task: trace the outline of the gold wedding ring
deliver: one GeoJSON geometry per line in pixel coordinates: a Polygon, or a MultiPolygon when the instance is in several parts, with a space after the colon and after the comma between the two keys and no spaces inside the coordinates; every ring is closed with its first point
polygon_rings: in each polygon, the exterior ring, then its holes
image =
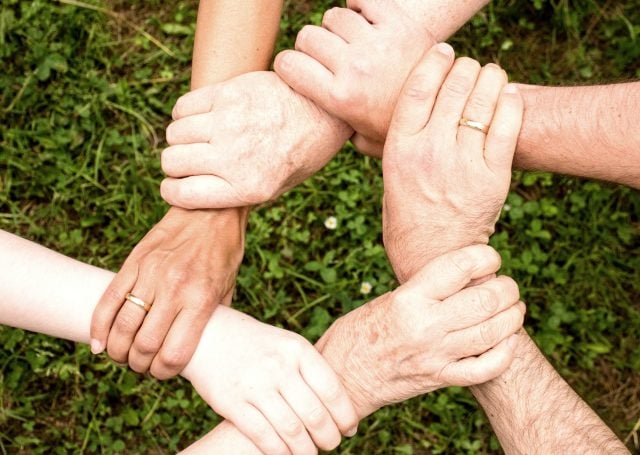
{"type": "Polygon", "coordinates": [[[150,310],[152,305],[137,297],[130,293],[128,293],[125,299],[130,302],[142,308],[147,312],[150,310]]]}
{"type": "Polygon", "coordinates": [[[480,122],[468,119],[463,117],[460,121],[459,124],[461,126],[465,126],[476,130],[481,132],[485,134],[487,133],[489,129],[489,125],[484,124],[480,122]]]}

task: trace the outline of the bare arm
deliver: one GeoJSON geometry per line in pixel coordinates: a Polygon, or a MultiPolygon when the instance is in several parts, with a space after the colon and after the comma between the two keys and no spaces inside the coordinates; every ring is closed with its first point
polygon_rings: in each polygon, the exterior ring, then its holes
{"type": "Polygon", "coordinates": [[[506,454],[540,454],[563,453],[598,454],[625,454],[629,453],[625,446],[598,416],[575,392],[554,369],[534,343],[523,331],[515,358],[507,372],[495,379],[479,386],[472,387],[472,392],[487,414],[506,454]]]}
{"type": "MultiPolygon", "coordinates": [[[[387,252],[397,276],[402,281],[413,275],[415,270],[423,265],[435,251],[460,248],[461,244],[485,243],[489,236],[466,237],[466,232],[478,229],[490,234],[508,190],[511,173],[511,159],[515,150],[522,116],[522,99],[513,85],[504,86],[507,76],[494,64],[482,68],[465,58],[456,61],[437,52],[439,45],[426,54],[409,78],[397,106],[384,150],[383,164],[384,186],[383,235],[387,252]],[[461,117],[471,118],[491,125],[486,134],[458,124],[461,117]],[[445,220],[452,236],[431,234],[438,219],[445,220]],[[477,159],[451,159],[451,157],[472,157],[475,149],[477,159]],[[473,182],[473,186],[465,187],[464,182],[473,182]],[[476,166],[485,159],[483,166],[476,166]]],[[[625,453],[624,446],[590,408],[573,391],[547,361],[526,333],[522,331],[513,364],[502,375],[472,389],[486,411],[507,453],[625,453]]]]}
{"type": "Polygon", "coordinates": [[[200,0],[193,55],[191,88],[194,89],[226,80],[241,74],[253,71],[267,69],[271,60],[280,18],[282,6],[282,0],[200,0]]]}
{"type": "MultiPolygon", "coordinates": [[[[244,237],[248,208],[213,211],[208,210],[188,211],[172,206],[165,216],[136,246],[103,296],[93,316],[92,333],[92,351],[97,354],[106,348],[112,358],[141,373],[149,371],[161,380],[178,374],[192,355],[206,323],[218,304],[230,305],[236,276],[244,251],[244,237]],[[152,305],[149,318],[142,316],[136,307],[124,300],[129,292],[152,305]]],[[[193,65],[192,86],[196,87],[223,81],[243,72],[265,69],[272,55],[282,3],[278,0],[243,1],[227,0],[203,0],[200,6],[193,65]]]]}
{"type": "MultiPolygon", "coordinates": [[[[287,83],[328,111],[345,121],[355,129],[354,144],[364,153],[380,157],[392,113],[401,87],[409,72],[429,45],[445,39],[488,2],[413,1],[409,2],[358,0],[347,3],[369,21],[360,20],[351,10],[343,8],[331,10],[324,16],[323,25],[332,33],[320,33],[317,27],[307,27],[299,33],[295,51],[285,51],[276,58],[275,70],[287,83]],[[324,52],[325,48],[333,48],[331,53],[324,52]],[[425,30],[433,36],[426,37],[425,30]]],[[[525,115],[514,163],[517,168],[543,170],[612,181],[640,188],[640,133],[634,122],[640,112],[640,82],[587,87],[543,87],[520,85],[525,105],[525,115]]]]}
{"type": "Polygon", "coordinates": [[[624,184],[640,189],[640,132],[635,121],[640,115],[640,82],[629,83],[581,87],[543,87],[527,85],[520,86],[525,103],[524,123],[519,138],[515,161],[517,167],[524,169],[542,170],[605,180],[624,184]]]}

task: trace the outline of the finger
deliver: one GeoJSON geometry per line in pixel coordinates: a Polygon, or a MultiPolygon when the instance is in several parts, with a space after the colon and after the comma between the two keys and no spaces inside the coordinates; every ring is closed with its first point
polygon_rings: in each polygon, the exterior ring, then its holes
{"type": "Polygon", "coordinates": [[[220,177],[212,175],[199,175],[197,176],[187,177],[180,179],[167,178],[162,181],[160,191],[162,198],[168,203],[173,206],[181,207],[185,209],[217,209],[237,207],[252,205],[254,202],[241,197],[237,192],[233,185],[226,180],[220,177]]]}
{"type": "Polygon", "coordinates": [[[363,16],[352,10],[347,8],[333,7],[324,13],[322,22],[322,26],[348,43],[355,41],[372,30],[372,26],[363,16]]]}
{"type": "Polygon", "coordinates": [[[456,137],[460,119],[462,118],[463,112],[468,99],[476,83],[480,70],[480,64],[476,61],[467,57],[462,57],[457,59],[439,91],[430,122],[431,130],[453,135],[451,137],[456,137]]]}
{"type": "Polygon", "coordinates": [[[194,353],[203,331],[215,306],[212,306],[211,311],[198,309],[190,308],[186,307],[181,309],[172,324],[159,352],[154,358],[150,368],[151,374],[156,378],[162,380],[170,378],[180,373],[188,363],[194,353]]]}
{"type": "MultiPolygon", "coordinates": [[[[128,363],[128,354],[136,334],[144,319],[147,313],[143,307],[126,300],[117,315],[107,340],[107,351],[110,357],[117,362],[122,363],[128,363]]],[[[153,270],[147,270],[146,273],[139,274],[136,282],[130,293],[147,304],[153,304],[154,298],[155,282],[153,270]]]]}
{"type": "Polygon", "coordinates": [[[442,300],[456,293],[467,286],[470,281],[496,272],[501,264],[500,255],[492,248],[486,245],[473,245],[441,255],[431,261],[414,275],[406,284],[397,289],[416,289],[422,294],[431,299],[442,300]]]}
{"type": "Polygon", "coordinates": [[[499,98],[494,117],[489,130],[485,144],[485,150],[484,155],[487,166],[496,173],[510,173],[514,154],[523,117],[523,99],[516,85],[514,84],[508,84],[503,90],[499,98]]]}
{"type": "Polygon", "coordinates": [[[293,455],[302,454],[310,454],[317,453],[316,447],[302,422],[281,396],[263,396],[258,402],[252,403],[255,407],[259,409],[276,431],[280,437],[287,445],[290,451],[293,455]]]}
{"type": "Polygon", "coordinates": [[[517,303],[520,297],[517,283],[512,278],[501,276],[474,286],[466,288],[446,299],[434,309],[437,315],[448,321],[446,330],[453,331],[469,328],[486,321],[517,303]]]}
{"type": "Polygon", "coordinates": [[[405,134],[415,134],[422,130],[428,122],[439,91],[453,64],[454,54],[453,48],[446,43],[439,43],[431,48],[417,65],[409,76],[402,90],[391,122],[390,131],[395,131],[405,134]]]}
{"type": "Polygon", "coordinates": [[[496,346],[501,342],[521,329],[524,321],[525,310],[525,306],[522,302],[518,302],[507,309],[497,314],[488,320],[469,328],[450,333],[446,337],[448,346],[450,346],[450,352],[461,358],[480,355],[492,348],[496,346]]]}
{"type": "Polygon", "coordinates": [[[163,151],[161,157],[161,164],[163,172],[169,177],[178,178],[206,174],[215,174],[215,169],[224,169],[223,164],[219,164],[220,160],[226,161],[226,154],[216,153],[216,149],[212,144],[206,143],[195,143],[191,144],[183,144],[170,146],[163,151]]]}
{"type": "Polygon", "coordinates": [[[213,137],[211,129],[215,122],[211,117],[212,113],[208,112],[207,113],[197,114],[184,117],[174,121],[167,127],[166,134],[166,139],[169,145],[201,143],[207,143],[213,137]]]}
{"type": "Polygon", "coordinates": [[[274,70],[293,90],[317,103],[323,109],[328,110],[331,105],[330,93],[333,82],[333,76],[332,72],[316,60],[308,55],[302,52],[291,50],[287,50],[278,54],[274,61],[274,70]]]}
{"type": "Polygon", "coordinates": [[[366,156],[370,156],[378,159],[382,158],[384,146],[384,143],[378,142],[356,133],[352,136],[350,140],[357,151],[366,156]]]}
{"type": "Polygon", "coordinates": [[[106,348],[107,340],[110,331],[117,315],[125,300],[126,295],[133,287],[137,279],[138,268],[137,262],[127,260],[106,289],[94,311],[92,317],[90,332],[91,340],[91,349],[94,354],[99,354],[106,348]]]}
{"type": "Polygon", "coordinates": [[[189,116],[197,114],[202,114],[210,111],[213,107],[213,102],[218,86],[216,85],[210,85],[189,92],[179,98],[176,102],[172,111],[172,119],[177,120],[189,116]]]}
{"type": "Polygon", "coordinates": [[[287,455],[291,453],[288,449],[284,441],[280,438],[275,430],[264,415],[251,404],[245,403],[234,407],[232,413],[228,417],[237,428],[242,433],[252,441],[264,454],[287,455]]]}
{"type": "Polygon", "coordinates": [[[330,414],[333,420],[343,435],[353,436],[357,430],[358,420],[358,416],[354,407],[343,385],[326,361],[314,348],[310,348],[310,354],[302,358],[300,366],[300,373],[307,384],[321,401],[330,414]]]}
{"type": "Polygon", "coordinates": [[[317,446],[324,450],[331,450],[339,445],[341,438],[340,432],[329,413],[320,400],[309,387],[300,377],[290,379],[292,380],[280,390],[280,393],[304,424],[308,432],[317,446]]]}
{"type": "MultiPolygon", "coordinates": [[[[505,72],[498,66],[494,64],[488,64],[482,68],[479,75],[475,86],[468,100],[463,113],[464,118],[472,121],[479,122],[487,126],[491,125],[498,99],[503,88],[507,82],[507,77],[505,72]]],[[[470,153],[479,154],[476,158],[480,159],[484,149],[486,134],[481,131],[466,126],[460,125],[458,129],[458,144],[461,145],[465,153],[470,153]]]]}
{"type": "Polygon", "coordinates": [[[367,0],[347,0],[347,8],[359,13],[369,22],[373,24],[376,24],[382,21],[385,17],[385,8],[381,7],[383,2],[374,2],[367,0]]]}
{"type": "Polygon", "coordinates": [[[347,43],[340,37],[321,27],[310,25],[306,25],[301,29],[296,38],[295,49],[306,54],[316,60],[330,71],[335,72],[344,57],[347,43]]]}
{"type": "Polygon", "coordinates": [[[169,330],[176,317],[177,312],[171,300],[166,297],[166,294],[161,293],[155,301],[136,334],[129,353],[128,361],[130,368],[139,373],[144,373],[148,372],[154,358],[161,348],[169,330]]]}
{"type": "Polygon", "coordinates": [[[443,370],[440,377],[446,382],[452,385],[464,387],[483,383],[495,378],[504,372],[510,365],[514,357],[519,335],[514,335],[502,341],[492,349],[477,357],[470,357],[448,364],[443,370]]]}
{"type": "Polygon", "coordinates": [[[134,304],[126,300],[117,315],[107,340],[107,351],[109,356],[116,362],[123,364],[128,363],[128,354],[136,333],[143,321],[146,315],[146,311],[138,305],[134,304]]]}

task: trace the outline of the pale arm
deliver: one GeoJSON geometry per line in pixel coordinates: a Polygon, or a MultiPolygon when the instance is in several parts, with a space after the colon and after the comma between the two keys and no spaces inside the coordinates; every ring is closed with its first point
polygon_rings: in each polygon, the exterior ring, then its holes
{"type": "Polygon", "coordinates": [[[524,122],[520,135],[514,164],[519,168],[555,172],[605,180],[624,184],[640,189],[640,132],[635,121],[640,115],[640,82],[581,87],[548,87],[520,85],[525,104],[524,122]]]}

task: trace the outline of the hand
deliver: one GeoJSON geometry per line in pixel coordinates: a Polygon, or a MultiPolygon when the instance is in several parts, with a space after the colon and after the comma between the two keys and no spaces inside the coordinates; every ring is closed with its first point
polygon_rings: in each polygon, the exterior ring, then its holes
{"type": "Polygon", "coordinates": [[[261,323],[250,317],[229,308],[219,307],[215,312],[190,363],[183,373],[202,397],[217,412],[228,419],[266,454],[303,454],[316,453],[315,445],[324,450],[332,450],[339,444],[342,434],[354,435],[358,421],[355,410],[338,378],[317,350],[307,341],[299,335],[261,323]]]}
{"type": "Polygon", "coordinates": [[[489,246],[476,245],[448,253],[430,262],[405,284],[337,320],[316,345],[342,380],[361,418],[387,404],[401,401],[451,385],[466,386],[485,382],[501,374],[510,365],[517,342],[516,332],[522,327],[525,310],[524,304],[519,301],[518,286],[508,277],[493,278],[478,285],[464,289],[471,281],[495,273],[500,265],[500,256],[489,246]]]}
{"type": "Polygon", "coordinates": [[[236,274],[242,259],[244,247],[244,234],[247,212],[238,210],[218,211],[187,211],[173,207],[165,216],[141,241],[133,250],[104,294],[94,312],[91,325],[92,351],[97,354],[106,347],[111,358],[120,363],[128,363],[133,370],[143,373],[149,370],[157,379],[166,379],[179,373],[192,356],[201,334],[215,307],[220,303],[229,305],[232,297],[236,274]],[[152,305],[149,312],[124,299],[128,292],[152,305]]]}
{"type": "Polygon", "coordinates": [[[435,40],[425,25],[425,19],[414,11],[425,8],[414,8],[404,2],[385,0],[381,1],[350,1],[350,7],[360,10],[360,14],[348,8],[332,8],[324,14],[322,27],[307,25],[298,34],[295,45],[295,51],[285,50],[277,56],[274,65],[275,70],[293,89],[309,98],[325,110],[348,123],[357,133],[351,141],[364,153],[380,156],[395,105],[406,77],[425,51],[435,44],[435,40]]]}
{"type": "Polygon", "coordinates": [[[163,198],[170,204],[186,208],[215,208],[248,206],[269,201],[301,182],[324,166],[343,144],[352,132],[346,125],[317,108],[312,102],[293,91],[274,72],[256,72],[239,76],[226,82],[190,92],[179,99],[173,111],[174,122],[167,128],[167,140],[170,145],[162,154],[162,168],[169,177],[162,182],[161,191],[163,198]]]}
{"type": "Polygon", "coordinates": [[[450,250],[473,244],[488,243],[509,190],[512,161],[523,113],[522,99],[514,85],[507,85],[506,73],[493,63],[481,68],[477,62],[468,58],[461,58],[454,62],[453,50],[444,42],[431,49],[409,77],[396,108],[384,151],[383,168],[385,190],[383,209],[383,235],[386,251],[400,282],[406,281],[418,269],[432,258],[450,250]],[[459,123],[463,117],[489,126],[487,134],[459,123]]]}

